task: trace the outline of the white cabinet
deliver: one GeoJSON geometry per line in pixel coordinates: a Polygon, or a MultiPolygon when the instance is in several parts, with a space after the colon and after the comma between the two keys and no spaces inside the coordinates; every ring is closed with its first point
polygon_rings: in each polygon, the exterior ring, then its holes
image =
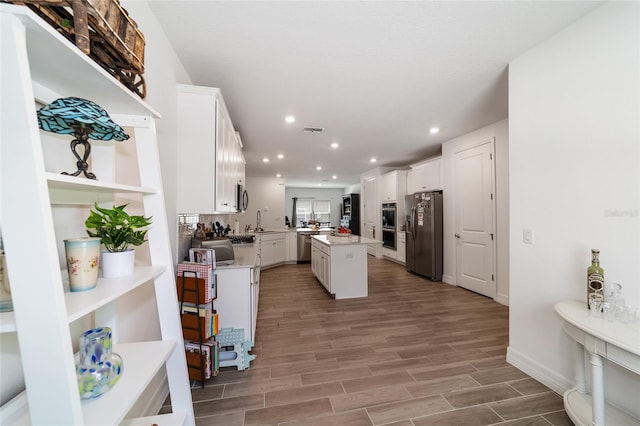
{"type": "MultiPolygon", "coordinates": [[[[21,362],[27,390],[1,409],[3,424],[50,424],[67,425],[120,424],[136,404],[158,372],[166,371],[174,414],[156,417],[154,423],[195,424],[182,338],[168,228],[155,134],[154,111],[26,7],[0,3],[0,27],[2,74],[0,82],[1,151],[0,160],[0,213],[8,272],[11,283],[14,311],[0,314],[0,333],[17,333],[20,351],[14,354],[21,362]],[[64,292],[62,240],[79,235],[67,235],[53,218],[69,209],[76,209],[82,223],[94,201],[104,201],[109,207],[115,193],[128,195],[140,200],[145,215],[153,216],[153,224],[148,233],[149,258],[146,266],[137,265],[134,275],[117,279],[99,279],[96,289],[77,293],[64,292]],[[131,139],[123,143],[136,148],[139,183],[125,184],[104,173],[98,173],[99,181],[63,175],[47,169],[48,149],[63,141],[67,155],[70,137],[52,141],[54,135],[39,131],[36,116],[36,102],[46,104],[65,96],[76,96],[92,100],[108,111],[112,119],[125,128],[131,139]],[[87,320],[95,326],[110,326],[113,330],[113,351],[122,356],[124,371],[118,383],[97,400],[81,401],[76,378],[73,345],[77,340],[75,323],[87,320]],[[147,289],[154,292],[160,333],[158,340],[121,343],[119,323],[127,320],[118,315],[118,301],[128,297],[133,291],[147,289]]],[[[114,158],[109,166],[113,169],[122,158],[111,142],[95,144],[93,169],[114,158]],[[111,151],[112,157],[95,155],[102,150],[111,151]]],[[[136,305],[128,304],[132,316],[138,314],[136,305]]],[[[67,225],[75,228],[73,219],[67,225]]]]}
{"type": "Polygon", "coordinates": [[[407,180],[407,193],[411,194],[418,192],[436,190],[442,190],[443,180],[442,157],[437,157],[412,165],[411,166],[411,170],[408,175],[407,180]]]}
{"type": "Polygon", "coordinates": [[[291,231],[286,233],[286,260],[285,258],[286,263],[297,263],[297,232],[291,231]]]}
{"type": "Polygon", "coordinates": [[[260,245],[261,257],[261,265],[263,268],[285,263],[286,255],[286,232],[270,232],[268,233],[260,233],[257,235],[258,241],[256,242],[260,245]]]}
{"type": "Polygon", "coordinates": [[[219,328],[244,328],[244,339],[255,343],[255,334],[259,294],[259,281],[260,267],[236,267],[231,266],[216,268],[217,284],[217,298],[214,302],[214,309],[218,312],[219,328]]]}
{"type": "Polygon", "coordinates": [[[402,231],[397,232],[397,242],[396,259],[399,263],[404,264],[406,263],[406,233],[402,231]]]}
{"type": "Polygon", "coordinates": [[[397,259],[397,254],[396,250],[390,249],[391,248],[382,247],[381,252],[383,257],[395,260],[397,259]]]}
{"type": "Polygon", "coordinates": [[[384,174],[382,177],[382,203],[397,202],[397,203],[404,202],[404,197],[406,193],[406,171],[402,170],[396,170],[384,174]]]}
{"type": "Polygon", "coordinates": [[[235,213],[239,208],[237,204],[237,184],[244,183],[245,163],[242,151],[242,143],[231,121],[220,90],[215,88],[185,85],[178,85],[177,89],[178,115],[177,119],[178,135],[178,212],[183,213],[235,213]]]}
{"type": "Polygon", "coordinates": [[[312,237],[311,261],[313,273],[326,290],[337,299],[368,297],[367,256],[367,246],[371,244],[380,244],[376,241],[362,237],[339,237],[318,235],[312,237]]]}
{"type": "Polygon", "coordinates": [[[331,259],[329,247],[312,238],[312,245],[311,252],[312,272],[329,293],[332,293],[331,286],[331,259]]]}

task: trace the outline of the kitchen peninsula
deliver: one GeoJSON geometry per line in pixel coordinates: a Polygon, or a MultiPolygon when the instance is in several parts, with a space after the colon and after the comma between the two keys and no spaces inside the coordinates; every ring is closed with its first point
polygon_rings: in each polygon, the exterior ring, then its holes
{"type": "Polygon", "coordinates": [[[381,244],[376,240],[364,237],[351,235],[347,236],[315,235],[312,237],[311,258],[312,272],[329,293],[334,295],[335,299],[342,299],[364,297],[368,297],[367,258],[367,245],[372,244],[381,244]]]}

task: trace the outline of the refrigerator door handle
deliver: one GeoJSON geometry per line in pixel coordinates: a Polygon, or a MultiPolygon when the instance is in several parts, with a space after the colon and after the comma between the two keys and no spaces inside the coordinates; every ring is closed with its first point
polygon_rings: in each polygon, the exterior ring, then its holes
{"type": "Polygon", "coordinates": [[[411,217],[412,223],[411,233],[414,240],[417,238],[417,229],[415,221],[416,211],[416,206],[413,206],[412,209],[411,217]]]}

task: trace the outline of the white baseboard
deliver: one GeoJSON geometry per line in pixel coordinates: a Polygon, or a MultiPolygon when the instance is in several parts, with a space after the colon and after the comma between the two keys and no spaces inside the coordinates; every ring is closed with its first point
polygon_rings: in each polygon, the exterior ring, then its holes
{"type": "Polygon", "coordinates": [[[442,282],[446,283],[447,284],[454,285],[454,286],[456,285],[454,277],[447,275],[443,275],[442,278],[442,282]]]}
{"type": "Polygon", "coordinates": [[[498,293],[496,296],[495,301],[499,303],[504,305],[509,306],[509,296],[505,294],[501,293],[498,293]]]}
{"type": "Polygon", "coordinates": [[[506,361],[559,394],[562,395],[569,389],[573,387],[573,381],[561,375],[554,371],[550,370],[541,364],[526,356],[509,346],[507,352],[506,361]]]}

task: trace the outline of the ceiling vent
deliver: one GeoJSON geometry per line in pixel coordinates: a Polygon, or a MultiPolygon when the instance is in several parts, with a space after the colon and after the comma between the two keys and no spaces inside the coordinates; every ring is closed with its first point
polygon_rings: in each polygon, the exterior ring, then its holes
{"type": "Polygon", "coordinates": [[[324,129],[319,127],[307,127],[303,128],[303,130],[304,133],[319,133],[323,132],[324,129]]]}

